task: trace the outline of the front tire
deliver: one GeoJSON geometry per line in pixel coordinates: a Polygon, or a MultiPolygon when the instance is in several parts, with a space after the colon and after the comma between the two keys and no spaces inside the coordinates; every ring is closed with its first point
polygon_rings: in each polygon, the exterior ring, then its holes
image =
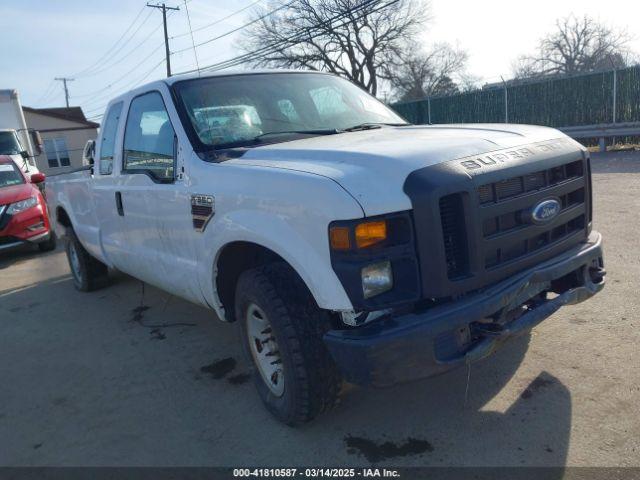
{"type": "Polygon", "coordinates": [[[108,281],[108,267],[90,255],[82,245],[78,239],[73,229],[68,229],[68,239],[66,245],[66,252],[75,288],[80,291],[87,292],[99,289],[107,285],[108,281]]]}
{"type": "Polygon", "coordinates": [[[255,383],[258,393],[268,410],[283,423],[294,426],[310,421],[319,414],[331,408],[337,403],[342,381],[340,374],[322,340],[324,333],[331,328],[331,319],[328,313],[320,309],[302,281],[288,265],[278,262],[246,271],[240,277],[237,285],[235,312],[245,350],[253,366],[255,383]]]}

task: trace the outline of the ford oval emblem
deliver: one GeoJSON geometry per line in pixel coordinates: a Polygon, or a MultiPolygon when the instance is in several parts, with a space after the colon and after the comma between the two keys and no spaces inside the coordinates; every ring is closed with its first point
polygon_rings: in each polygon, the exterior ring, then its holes
{"type": "Polygon", "coordinates": [[[549,222],[557,216],[561,209],[561,205],[559,201],[555,199],[548,199],[544,200],[533,207],[531,211],[531,222],[535,224],[544,224],[549,222]]]}

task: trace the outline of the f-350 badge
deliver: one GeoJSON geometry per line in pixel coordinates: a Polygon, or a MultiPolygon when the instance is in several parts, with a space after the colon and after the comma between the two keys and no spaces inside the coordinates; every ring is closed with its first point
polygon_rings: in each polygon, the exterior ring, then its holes
{"type": "Polygon", "coordinates": [[[191,211],[194,229],[199,232],[203,232],[211,218],[212,218],[215,212],[215,204],[214,197],[210,195],[195,194],[191,196],[191,211]]]}

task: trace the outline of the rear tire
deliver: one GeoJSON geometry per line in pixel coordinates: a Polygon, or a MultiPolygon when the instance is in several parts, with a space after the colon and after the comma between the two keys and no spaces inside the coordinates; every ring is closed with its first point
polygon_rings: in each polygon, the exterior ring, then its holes
{"type": "Polygon", "coordinates": [[[66,248],[67,257],[71,271],[75,288],[80,291],[87,292],[102,288],[108,284],[108,267],[93,257],[87,252],[79,241],[73,229],[69,228],[67,233],[68,237],[66,248]]]}
{"type": "Polygon", "coordinates": [[[47,241],[39,243],[38,247],[41,252],[48,252],[56,249],[57,243],[56,234],[52,231],[50,233],[50,237],[47,241]]]}
{"type": "Polygon", "coordinates": [[[293,426],[308,422],[321,413],[334,407],[338,400],[342,382],[341,376],[322,340],[323,335],[332,327],[329,313],[320,309],[302,281],[288,265],[278,262],[246,271],[240,277],[237,285],[235,311],[244,349],[253,367],[255,384],[260,397],[268,410],[283,423],[293,426]]]}

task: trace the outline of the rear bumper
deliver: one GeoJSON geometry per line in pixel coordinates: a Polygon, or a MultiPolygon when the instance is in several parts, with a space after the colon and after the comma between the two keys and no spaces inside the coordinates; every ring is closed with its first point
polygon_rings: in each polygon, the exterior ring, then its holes
{"type": "Polygon", "coordinates": [[[501,282],[479,293],[469,295],[458,301],[432,308],[426,312],[383,320],[351,330],[332,330],[325,335],[324,340],[330,352],[347,381],[363,385],[383,386],[435,375],[478,360],[489,355],[510,338],[525,333],[564,306],[581,302],[598,293],[604,286],[605,281],[602,257],[602,239],[599,233],[593,232],[587,241],[546,262],[501,282]],[[559,294],[551,299],[544,299],[539,294],[545,291],[554,291],[559,294]],[[489,325],[479,322],[492,316],[494,320],[504,314],[500,320],[489,325]],[[535,298],[535,304],[525,309],[521,306],[535,298]],[[507,322],[505,314],[513,315],[513,320],[507,322]]]}

